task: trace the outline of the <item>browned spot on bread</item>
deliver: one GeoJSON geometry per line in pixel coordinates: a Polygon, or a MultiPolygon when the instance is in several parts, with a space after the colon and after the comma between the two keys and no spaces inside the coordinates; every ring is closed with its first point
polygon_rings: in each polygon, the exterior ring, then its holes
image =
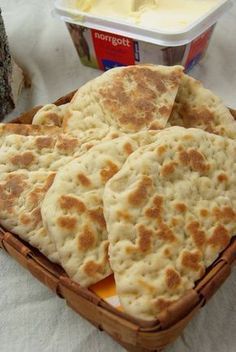
{"type": "Polygon", "coordinates": [[[159,108],[159,112],[160,114],[168,117],[170,115],[171,109],[167,106],[163,106],[159,108]]]}
{"type": "Polygon", "coordinates": [[[178,145],[177,150],[180,152],[184,150],[183,146],[182,145],[178,145]]]}
{"type": "Polygon", "coordinates": [[[158,123],[157,121],[153,121],[150,125],[149,129],[152,130],[158,130],[163,129],[163,126],[158,123]]]}
{"type": "Polygon", "coordinates": [[[135,131],[137,131],[140,129],[148,122],[150,123],[151,118],[153,115],[155,111],[155,107],[153,103],[149,101],[140,98],[138,102],[136,102],[136,106],[129,109],[131,111],[126,111],[122,113],[120,117],[118,119],[121,125],[134,125],[132,126],[135,131]],[[139,116],[138,118],[137,111],[136,113],[137,108],[142,113],[143,117],[139,116]]]}
{"type": "Polygon", "coordinates": [[[170,223],[172,227],[178,226],[180,223],[180,219],[179,219],[175,217],[172,218],[170,223]]]}
{"type": "Polygon", "coordinates": [[[59,202],[61,209],[65,210],[69,210],[74,209],[80,213],[83,213],[86,209],[86,207],[84,203],[77,198],[72,196],[66,195],[62,195],[59,200],[59,202]]]}
{"type": "Polygon", "coordinates": [[[211,111],[205,108],[197,109],[191,108],[193,107],[189,104],[185,103],[180,105],[180,107],[179,114],[180,114],[183,121],[183,126],[188,128],[191,127],[201,126],[206,130],[211,130],[213,129],[214,115],[211,111]]]}
{"type": "Polygon", "coordinates": [[[187,134],[183,136],[182,139],[186,141],[190,141],[193,140],[193,136],[191,134],[187,134]]]}
{"type": "Polygon", "coordinates": [[[124,211],[118,210],[116,214],[118,219],[122,219],[126,221],[131,221],[132,217],[131,214],[126,211],[124,211]]]}
{"type": "Polygon", "coordinates": [[[14,205],[16,201],[24,191],[27,185],[26,180],[26,176],[22,175],[23,174],[16,175],[8,174],[5,181],[0,186],[0,207],[1,211],[7,212],[11,213],[14,209],[14,205]]]}
{"type": "Polygon", "coordinates": [[[149,189],[152,185],[152,179],[147,176],[143,176],[142,180],[140,181],[136,190],[130,193],[128,197],[128,201],[131,205],[136,206],[138,207],[141,203],[145,201],[148,195],[148,187],[149,189]]]}
{"type": "Polygon", "coordinates": [[[31,209],[33,209],[38,206],[40,202],[43,198],[48,190],[51,186],[55,177],[55,173],[53,173],[47,177],[43,186],[39,186],[32,189],[28,196],[30,207],[31,205],[31,209]]]}
{"type": "Polygon", "coordinates": [[[39,203],[45,193],[41,190],[43,189],[39,187],[36,187],[36,188],[32,190],[29,194],[28,198],[29,200],[29,204],[31,208],[32,209],[33,209],[38,206],[39,203]]]}
{"type": "Polygon", "coordinates": [[[236,220],[236,213],[233,208],[232,208],[228,206],[224,206],[226,207],[219,208],[215,207],[213,210],[213,214],[216,218],[217,220],[221,220],[227,223],[228,222],[233,221],[231,220],[236,220]]]}
{"type": "Polygon", "coordinates": [[[70,152],[75,150],[75,149],[78,145],[78,139],[74,138],[70,138],[62,137],[60,136],[57,144],[57,148],[66,152],[70,152]]]}
{"type": "Polygon", "coordinates": [[[79,173],[77,176],[80,183],[85,187],[89,187],[91,184],[91,182],[89,178],[84,174],[83,173],[79,173]]]}
{"type": "Polygon", "coordinates": [[[178,212],[183,213],[187,210],[187,206],[183,203],[176,203],[175,206],[175,208],[178,212]]]}
{"type": "Polygon", "coordinates": [[[52,173],[47,177],[44,187],[43,185],[43,190],[46,192],[51,186],[53,183],[54,179],[56,175],[56,173],[52,173]]]}
{"type": "Polygon", "coordinates": [[[221,249],[225,248],[228,244],[230,240],[229,231],[222,225],[217,225],[217,226],[214,230],[212,236],[208,239],[207,243],[214,247],[218,247],[221,249]]]}
{"type": "Polygon", "coordinates": [[[36,226],[41,223],[42,223],[42,217],[40,208],[37,207],[37,208],[33,210],[31,216],[32,214],[32,220],[34,224],[34,226],[36,226]]]}
{"type": "Polygon", "coordinates": [[[160,157],[161,156],[167,151],[167,146],[166,145],[162,145],[158,147],[157,149],[157,153],[160,157]]]}
{"type": "Polygon", "coordinates": [[[57,221],[58,225],[63,228],[69,230],[74,230],[76,228],[77,220],[75,217],[69,216],[62,216],[57,219],[57,221]]]}
{"type": "Polygon", "coordinates": [[[209,211],[206,209],[200,209],[200,214],[202,217],[206,217],[209,216],[209,211]]]}
{"type": "Polygon", "coordinates": [[[190,269],[196,272],[197,272],[200,270],[202,270],[202,264],[200,263],[201,259],[201,253],[198,251],[193,252],[185,251],[183,253],[181,262],[184,268],[190,269]]]}
{"type": "Polygon", "coordinates": [[[132,145],[131,144],[127,142],[128,143],[125,143],[124,148],[125,154],[126,152],[129,156],[132,152],[133,153],[132,145]]]}
{"type": "Polygon", "coordinates": [[[62,125],[61,124],[61,120],[60,116],[56,113],[52,112],[48,112],[47,111],[46,116],[47,121],[53,122],[53,125],[58,126],[62,125]]]}
{"type": "Polygon", "coordinates": [[[159,109],[159,112],[160,114],[168,117],[169,116],[171,112],[171,108],[168,106],[163,105],[163,107],[162,105],[159,109]]]}
{"type": "Polygon", "coordinates": [[[191,166],[194,171],[204,172],[208,170],[209,168],[209,164],[206,164],[204,156],[199,152],[197,150],[191,149],[188,154],[189,154],[190,162],[191,166]]]}
{"type": "Polygon", "coordinates": [[[192,221],[194,222],[188,223],[186,227],[189,232],[191,235],[194,241],[194,242],[198,248],[202,248],[204,245],[206,241],[206,236],[205,232],[200,229],[200,224],[196,221],[192,221]]]}
{"type": "Polygon", "coordinates": [[[33,153],[28,151],[21,154],[16,155],[10,158],[11,163],[14,165],[22,167],[26,167],[30,165],[35,161],[35,157],[33,153]]]}
{"type": "Polygon", "coordinates": [[[167,300],[162,298],[158,298],[155,302],[155,305],[160,312],[166,310],[170,305],[174,303],[174,301],[167,300]]]}
{"type": "Polygon", "coordinates": [[[166,164],[161,168],[160,174],[161,172],[161,176],[166,177],[167,177],[172,174],[174,173],[175,169],[175,168],[178,164],[175,162],[170,162],[166,164]]]}
{"type": "Polygon", "coordinates": [[[171,230],[166,224],[162,223],[160,224],[159,225],[159,229],[156,234],[158,238],[159,238],[164,241],[170,242],[174,242],[176,239],[176,238],[171,230]]]}
{"type": "Polygon", "coordinates": [[[201,173],[205,172],[209,170],[209,164],[206,163],[205,160],[204,156],[201,153],[194,149],[190,149],[188,152],[183,150],[179,152],[179,159],[182,164],[186,166],[190,166],[194,171],[197,171],[201,173]]]}
{"type": "Polygon", "coordinates": [[[20,223],[22,223],[24,225],[29,225],[32,221],[32,219],[29,215],[25,214],[21,214],[21,216],[19,218],[20,223]]]}
{"type": "Polygon", "coordinates": [[[94,246],[96,241],[96,238],[93,232],[89,226],[87,225],[86,224],[83,228],[83,230],[78,236],[78,246],[79,250],[86,251],[94,246]]]}
{"type": "Polygon", "coordinates": [[[165,278],[166,284],[168,288],[168,289],[172,290],[177,289],[181,282],[181,278],[178,272],[171,268],[167,268],[165,272],[165,278]]]}
{"type": "Polygon", "coordinates": [[[119,170],[118,166],[111,161],[109,159],[106,163],[106,165],[100,172],[101,177],[103,181],[103,182],[107,182],[112,176],[116,174],[119,170]]]}
{"type": "Polygon", "coordinates": [[[186,166],[189,164],[190,160],[190,158],[187,152],[183,150],[179,152],[179,159],[182,164],[186,166]]]}
{"type": "Polygon", "coordinates": [[[164,252],[165,257],[170,258],[172,254],[170,249],[169,248],[165,248],[163,254],[164,252]]]}
{"type": "Polygon", "coordinates": [[[228,180],[228,176],[224,173],[222,173],[218,175],[217,178],[219,182],[227,182],[228,180]]]}
{"type": "Polygon", "coordinates": [[[106,228],[106,224],[103,212],[103,208],[101,207],[97,207],[99,208],[93,209],[88,211],[88,214],[91,220],[99,224],[101,228],[106,228]]]}
{"type": "Polygon", "coordinates": [[[117,133],[112,133],[111,136],[112,139],[115,139],[119,137],[119,134],[117,133]]]}
{"type": "Polygon", "coordinates": [[[152,231],[147,229],[144,225],[140,225],[138,228],[138,246],[140,251],[142,252],[146,252],[150,250],[151,248],[151,239],[153,235],[153,233],[152,231]]]}
{"type": "Polygon", "coordinates": [[[91,260],[87,262],[86,263],[84,266],[84,271],[87,275],[91,277],[96,276],[97,273],[101,273],[102,271],[102,266],[91,260]]]}
{"type": "Polygon", "coordinates": [[[154,218],[156,219],[161,218],[162,213],[163,209],[163,197],[156,195],[153,199],[152,207],[147,209],[145,212],[145,214],[147,217],[154,218]]]}
{"type": "Polygon", "coordinates": [[[22,175],[23,174],[17,175],[13,175],[9,174],[3,187],[2,186],[2,191],[4,191],[4,190],[8,192],[9,196],[14,198],[20,196],[22,192],[23,192],[26,185],[26,176],[22,175]]]}
{"type": "Polygon", "coordinates": [[[55,144],[55,140],[53,138],[49,137],[37,137],[35,143],[37,148],[41,150],[41,149],[46,148],[52,148],[54,145],[55,144]]]}
{"type": "Polygon", "coordinates": [[[138,246],[128,246],[128,244],[125,248],[125,251],[127,255],[130,255],[134,253],[138,253],[139,251],[137,247],[138,246]]]}

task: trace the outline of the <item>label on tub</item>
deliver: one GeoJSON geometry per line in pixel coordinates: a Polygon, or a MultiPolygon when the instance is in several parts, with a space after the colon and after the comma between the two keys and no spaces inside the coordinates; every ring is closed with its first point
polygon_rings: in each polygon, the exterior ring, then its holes
{"type": "Polygon", "coordinates": [[[135,65],[134,46],[133,40],[128,38],[92,29],[92,36],[94,49],[98,63],[100,69],[105,70],[115,67],[119,66],[130,65],[135,65]]]}
{"type": "Polygon", "coordinates": [[[169,47],[156,45],[146,42],[138,41],[122,36],[94,29],[91,29],[73,24],[67,24],[67,25],[77,51],[83,64],[91,67],[98,68],[104,71],[115,67],[138,64],[139,63],[149,63],[165,65],[171,65],[182,64],[188,72],[202,57],[208,46],[213,29],[212,27],[206,31],[200,36],[188,44],[176,47],[169,47]]]}

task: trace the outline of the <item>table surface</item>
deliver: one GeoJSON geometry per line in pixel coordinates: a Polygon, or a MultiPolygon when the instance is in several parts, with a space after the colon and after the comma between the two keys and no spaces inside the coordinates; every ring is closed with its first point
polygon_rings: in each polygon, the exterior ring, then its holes
{"type": "MultiPolygon", "coordinates": [[[[125,350],[104,333],[99,331],[66,306],[65,302],[58,298],[9,257],[1,251],[0,256],[0,310],[1,314],[0,325],[0,352],[32,352],[65,352],[107,352],[111,351],[118,352],[125,350]]],[[[1,5],[12,53],[16,61],[28,74],[32,80],[32,88],[24,91],[14,112],[7,117],[6,121],[38,104],[50,102],[77,88],[90,79],[95,77],[102,72],[93,69],[85,68],[80,63],[68,33],[64,25],[60,20],[52,18],[51,13],[53,5],[53,0],[1,0],[1,5]]],[[[192,321],[178,340],[165,351],[169,352],[210,352],[235,352],[236,340],[235,330],[236,326],[236,269],[211,300],[192,321]]],[[[191,75],[203,81],[205,85],[222,97],[226,105],[236,108],[236,6],[233,6],[229,12],[220,20],[216,27],[206,58],[191,71],[191,75]]]]}

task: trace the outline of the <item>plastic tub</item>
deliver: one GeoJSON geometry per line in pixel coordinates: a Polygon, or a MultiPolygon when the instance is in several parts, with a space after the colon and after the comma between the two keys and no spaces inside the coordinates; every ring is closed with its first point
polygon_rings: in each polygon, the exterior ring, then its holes
{"type": "Polygon", "coordinates": [[[168,65],[182,64],[187,72],[204,56],[210,41],[213,31],[218,20],[232,4],[230,0],[220,0],[216,6],[206,13],[196,21],[178,31],[159,31],[150,29],[126,22],[112,19],[99,17],[67,7],[65,0],[56,0],[55,5],[54,14],[65,22],[68,28],[81,61],[84,65],[103,70],[107,70],[114,67],[121,66],[144,63],[148,63],[168,65]]]}

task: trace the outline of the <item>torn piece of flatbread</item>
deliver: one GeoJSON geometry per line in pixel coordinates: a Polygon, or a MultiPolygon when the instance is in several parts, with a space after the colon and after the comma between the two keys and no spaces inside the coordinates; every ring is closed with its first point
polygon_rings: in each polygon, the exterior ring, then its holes
{"type": "Polygon", "coordinates": [[[203,87],[202,83],[187,75],[184,75],[180,84],[173,109],[168,123],[172,126],[182,126],[186,128],[199,128],[207,131],[213,133],[231,138],[236,139],[236,123],[228,108],[226,108],[220,98],[216,96],[213,92],[203,87]]]}
{"type": "Polygon", "coordinates": [[[137,132],[143,130],[156,129],[164,129],[170,115],[183,73],[183,68],[179,66],[170,67],[150,65],[138,65],[136,66],[131,66],[115,68],[108,71],[97,78],[87,83],[79,89],[72,99],[68,107],[67,114],[63,122],[63,129],[72,133],[77,130],[82,131],[93,128],[100,128],[106,125],[112,126],[118,130],[125,132],[137,132]]]}

